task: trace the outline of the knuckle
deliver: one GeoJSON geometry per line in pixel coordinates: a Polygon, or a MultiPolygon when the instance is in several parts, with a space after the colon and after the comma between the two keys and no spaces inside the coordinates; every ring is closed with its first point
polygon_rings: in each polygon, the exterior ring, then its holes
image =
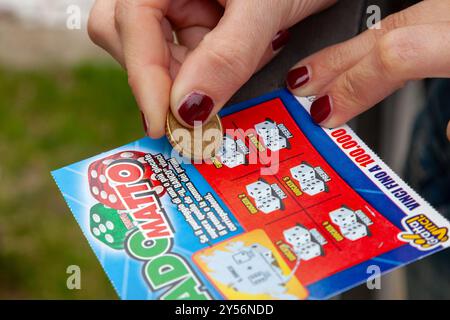
{"type": "Polygon", "coordinates": [[[116,8],[116,13],[122,11],[122,12],[130,8],[138,3],[139,3],[139,1],[127,0],[117,0],[116,3],[115,10],[116,8]]]}
{"type": "Polygon", "coordinates": [[[97,44],[99,43],[104,36],[105,33],[103,20],[103,16],[99,10],[94,7],[91,11],[88,20],[87,27],[87,31],[88,35],[93,42],[97,44]]]}
{"type": "Polygon", "coordinates": [[[214,44],[210,45],[206,43],[210,40],[205,38],[205,48],[207,48],[207,55],[213,70],[217,72],[217,74],[232,78],[230,80],[239,83],[245,82],[252,74],[256,68],[257,59],[250,60],[246,58],[251,49],[246,46],[242,41],[230,40],[231,39],[214,40],[214,44]]]}
{"type": "Polygon", "coordinates": [[[377,48],[380,67],[382,72],[388,75],[401,74],[401,71],[409,68],[413,55],[417,52],[415,44],[404,32],[395,31],[387,34],[379,41],[377,48]]]}
{"type": "Polygon", "coordinates": [[[331,47],[330,50],[332,50],[331,54],[327,54],[325,64],[328,69],[334,72],[340,72],[342,69],[342,67],[348,59],[346,54],[345,54],[340,46],[335,46],[335,48],[331,47]]]}
{"type": "Polygon", "coordinates": [[[399,12],[392,14],[385,18],[382,22],[382,26],[386,31],[390,31],[406,26],[410,24],[406,11],[399,11],[399,12]]]}
{"type": "Polygon", "coordinates": [[[159,10],[159,6],[154,4],[153,1],[143,0],[117,0],[115,6],[115,10],[114,10],[116,22],[121,23],[125,23],[127,19],[130,12],[138,12],[143,10],[150,11],[159,19],[157,20],[162,20],[164,14],[160,8],[159,10]]]}
{"type": "Polygon", "coordinates": [[[385,35],[395,30],[403,27],[410,24],[408,14],[402,11],[390,15],[381,21],[381,29],[370,29],[366,31],[371,39],[372,37],[373,42],[376,42],[383,38],[385,35]]]}
{"type": "Polygon", "coordinates": [[[128,0],[117,0],[116,3],[114,13],[115,20],[120,23],[123,19],[125,14],[124,13],[128,11],[132,6],[132,1],[128,0]]]}
{"type": "Polygon", "coordinates": [[[127,79],[129,87],[134,91],[137,87],[139,83],[139,78],[136,73],[131,70],[128,70],[127,75],[127,79]]]}
{"type": "Polygon", "coordinates": [[[351,100],[347,97],[345,93],[339,90],[335,90],[332,94],[333,106],[334,111],[332,111],[336,114],[351,115],[355,113],[354,110],[354,103],[351,102],[354,100],[351,100]]]}
{"type": "Polygon", "coordinates": [[[359,105],[363,106],[367,102],[364,99],[361,91],[358,84],[362,81],[360,78],[353,73],[347,72],[343,74],[341,83],[337,91],[337,100],[341,102],[340,104],[342,111],[352,111],[348,110],[350,106],[359,105]]]}
{"type": "Polygon", "coordinates": [[[355,97],[358,93],[358,91],[356,87],[356,82],[353,76],[350,75],[352,74],[348,72],[343,74],[342,85],[343,93],[345,93],[345,95],[351,98],[355,97]]]}
{"type": "Polygon", "coordinates": [[[397,29],[401,28],[410,24],[409,19],[410,21],[408,14],[403,11],[401,11],[394,14],[391,14],[381,21],[381,29],[370,29],[366,31],[371,38],[376,42],[383,38],[387,34],[397,29]]]}

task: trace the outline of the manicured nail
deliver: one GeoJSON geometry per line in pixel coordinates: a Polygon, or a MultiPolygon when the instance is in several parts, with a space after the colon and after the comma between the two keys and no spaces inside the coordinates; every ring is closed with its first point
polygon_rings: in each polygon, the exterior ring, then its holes
{"type": "Polygon", "coordinates": [[[141,114],[142,122],[145,134],[148,135],[148,123],[145,116],[143,112],[141,110],[141,114]]]}
{"type": "Polygon", "coordinates": [[[316,124],[320,124],[328,118],[331,112],[332,107],[331,104],[331,97],[327,95],[326,95],[319,98],[312,103],[310,111],[311,116],[313,120],[316,124]]]}
{"type": "Polygon", "coordinates": [[[211,97],[207,95],[197,92],[192,92],[183,99],[178,110],[180,116],[188,125],[194,126],[195,122],[203,122],[207,120],[214,107],[214,103],[211,97]]]}
{"type": "Polygon", "coordinates": [[[287,84],[290,89],[296,89],[301,87],[308,83],[310,79],[309,71],[308,67],[304,66],[302,66],[297,68],[293,69],[288,72],[286,80],[287,84]]]}
{"type": "Polygon", "coordinates": [[[279,50],[286,45],[290,38],[290,34],[289,30],[283,30],[278,32],[272,41],[272,47],[273,51],[277,51],[279,50]]]}

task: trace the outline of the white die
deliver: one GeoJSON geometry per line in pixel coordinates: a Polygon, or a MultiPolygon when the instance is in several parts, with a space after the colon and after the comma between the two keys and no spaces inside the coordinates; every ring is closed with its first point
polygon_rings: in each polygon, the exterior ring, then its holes
{"type": "Polygon", "coordinates": [[[219,149],[218,154],[226,156],[228,154],[232,154],[237,151],[237,145],[234,139],[228,136],[224,136],[222,145],[221,146],[219,149]]]}
{"type": "Polygon", "coordinates": [[[305,164],[300,165],[290,169],[291,174],[293,178],[300,182],[306,182],[313,179],[316,179],[316,174],[314,168],[305,164]]]}
{"type": "Polygon", "coordinates": [[[313,196],[325,191],[325,184],[322,180],[318,179],[313,179],[308,181],[299,183],[302,191],[310,196],[313,196]]]}
{"type": "Polygon", "coordinates": [[[351,210],[345,207],[341,207],[341,208],[335,210],[329,213],[330,218],[333,223],[341,227],[343,227],[357,222],[357,217],[355,213],[351,210]]]}
{"type": "Polygon", "coordinates": [[[310,242],[306,244],[296,248],[295,252],[299,257],[302,260],[307,261],[322,255],[321,247],[320,245],[314,242],[310,242]]]}
{"type": "Polygon", "coordinates": [[[257,209],[262,212],[266,214],[279,210],[281,207],[281,200],[278,198],[273,196],[269,196],[264,198],[258,199],[255,200],[257,209]]]}
{"type": "Polygon", "coordinates": [[[222,164],[230,168],[234,168],[245,163],[245,155],[239,152],[233,152],[233,153],[226,155],[222,155],[220,156],[222,164]]]}
{"type": "Polygon", "coordinates": [[[265,135],[266,137],[268,133],[270,133],[274,134],[275,131],[278,135],[278,128],[276,124],[276,123],[269,121],[265,121],[255,125],[255,129],[258,134],[264,137],[265,135]]]}
{"type": "Polygon", "coordinates": [[[357,222],[341,228],[340,228],[342,235],[349,240],[354,241],[362,238],[367,236],[368,234],[367,227],[364,225],[360,223],[357,222]]]}
{"type": "Polygon", "coordinates": [[[258,181],[253,183],[246,186],[247,193],[252,197],[252,198],[257,199],[265,198],[272,195],[272,190],[269,184],[266,183],[261,181],[258,181]]]}
{"type": "Polygon", "coordinates": [[[267,145],[271,137],[271,133],[272,135],[276,135],[278,133],[274,131],[272,134],[269,130],[269,132],[262,132],[258,134],[261,138],[263,143],[265,144],[263,145],[267,145]]]}
{"type": "Polygon", "coordinates": [[[283,235],[286,241],[286,242],[295,247],[300,246],[307,243],[311,241],[311,235],[309,231],[307,229],[300,226],[296,226],[294,227],[283,231],[283,235]]]}
{"type": "Polygon", "coordinates": [[[268,138],[267,141],[264,141],[267,148],[272,151],[275,152],[286,148],[287,146],[287,139],[281,136],[272,137],[272,136],[268,138]]]}
{"type": "Polygon", "coordinates": [[[263,256],[265,260],[269,263],[271,263],[275,261],[275,259],[271,250],[257,243],[256,243],[252,245],[251,248],[256,251],[263,256]]]}

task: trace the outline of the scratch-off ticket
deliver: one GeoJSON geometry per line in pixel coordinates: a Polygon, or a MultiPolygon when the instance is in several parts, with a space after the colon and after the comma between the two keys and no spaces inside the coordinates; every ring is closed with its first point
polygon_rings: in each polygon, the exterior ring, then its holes
{"type": "Polygon", "coordinates": [[[449,222],[436,211],[393,172],[346,126],[333,129],[325,129],[313,124],[308,113],[310,102],[305,98],[296,98],[284,89],[259,98],[224,109],[221,113],[225,133],[222,146],[215,156],[206,163],[193,164],[178,155],[165,138],[157,140],[146,138],[55,171],[52,173],[68,205],[121,299],[325,299],[366,281],[369,276],[368,270],[375,266],[384,273],[450,246],[448,234],[449,222]]]}

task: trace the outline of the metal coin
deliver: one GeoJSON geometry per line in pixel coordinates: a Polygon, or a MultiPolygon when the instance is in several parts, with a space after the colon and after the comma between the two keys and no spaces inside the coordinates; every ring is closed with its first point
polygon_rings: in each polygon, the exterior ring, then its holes
{"type": "Polygon", "coordinates": [[[185,157],[196,161],[200,161],[213,158],[221,145],[223,140],[223,128],[220,118],[216,115],[207,123],[202,126],[197,126],[193,128],[187,128],[180,124],[171,112],[169,110],[166,122],[166,134],[169,141],[175,150],[185,157]]]}

